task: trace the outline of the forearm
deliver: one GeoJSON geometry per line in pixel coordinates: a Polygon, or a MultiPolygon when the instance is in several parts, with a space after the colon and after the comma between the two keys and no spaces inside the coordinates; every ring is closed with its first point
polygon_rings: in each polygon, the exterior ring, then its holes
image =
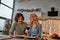
{"type": "Polygon", "coordinates": [[[9,32],[9,36],[13,38],[14,36],[14,34],[10,33],[9,32]]]}

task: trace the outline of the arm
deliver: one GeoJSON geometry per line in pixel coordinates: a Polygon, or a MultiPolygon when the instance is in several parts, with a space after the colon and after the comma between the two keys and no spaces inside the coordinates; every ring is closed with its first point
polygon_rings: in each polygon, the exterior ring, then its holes
{"type": "Polygon", "coordinates": [[[31,26],[28,31],[28,36],[31,36],[31,26]]]}
{"type": "Polygon", "coordinates": [[[25,30],[24,33],[26,35],[30,34],[29,33],[30,26],[29,28],[28,24],[25,24],[26,26],[24,30],[25,30]]]}
{"type": "Polygon", "coordinates": [[[42,26],[40,23],[38,26],[38,36],[42,37],[41,36],[42,26]]]}
{"type": "Polygon", "coordinates": [[[14,33],[13,35],[15,29],[16,23],[14,23],[14,25],[13,23],[9,32],[9,36],[12,37],[14,37],[14,33]]]}

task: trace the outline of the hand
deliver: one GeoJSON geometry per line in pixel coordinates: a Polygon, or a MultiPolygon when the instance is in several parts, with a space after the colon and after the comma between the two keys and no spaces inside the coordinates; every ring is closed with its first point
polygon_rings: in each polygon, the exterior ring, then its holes
{"type": "Polygon", "coordinates": [[[27,36],[25,34],[21,36],[25,37],[23,38],[27,38],[27,36]]]}
{"type": "Polygon", "coordinates": [[[28,30],[26,28],[25,33],[28,34],[28,30]]]}
{"type": "Polygon", "coordinates": [[[13,38],[18,38],[18,35],[14,35],[13,38]]]}
{"type": "Polygon", "coordinates": [[[39,38],[39,36],[34,36],[37,38],[39,38]]]}
{"type": "Polygon", "coordinates": [[[12,38],[17,38],[13,35],[9,36],[12,38]]]}
{"type": "Polygon", "coordinates": [[[39,40],[39,36],[35,36],[36,40],[39,40]]]}
{"type": "Polygon", "coordinates": [[[14,36],[12,33],[9,33],[9,36],[12,38],[17,38],[19,36],[15,34],[14,36]]]}

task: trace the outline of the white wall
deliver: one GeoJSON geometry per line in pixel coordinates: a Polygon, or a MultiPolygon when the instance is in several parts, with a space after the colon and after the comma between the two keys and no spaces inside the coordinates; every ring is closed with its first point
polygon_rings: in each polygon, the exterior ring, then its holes
{"type": "MultiPolygon", "coordinates": [[[[58,9],[59,13],[60,16],[60,0],[32,0],[29,2],[17,2],[20,0],[15,0],[15,4],[14,15],[14,17],[16,13],[20,11],[17,11],[17,9],[28,9],[37,8],[41,8],[42,11],[46,13],[47,13],[47,11],[51,10],[51,7],[55,7],[57,11],[58,9]]],[[[31,14],[27,12],[23,12],[25,19],[26,22],[28,22],[29,18],[29,14],[31,14]]],[[[41,16],[41,14],[39,13],[36,14],[41,16]]],[[[46,16],[45,14],[44,17],[46,16]]]]}

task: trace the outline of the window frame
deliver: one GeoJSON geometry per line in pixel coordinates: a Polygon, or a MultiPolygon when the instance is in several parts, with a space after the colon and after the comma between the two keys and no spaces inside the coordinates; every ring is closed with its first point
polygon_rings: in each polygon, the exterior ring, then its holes
{"type": "MultiPolygon", "coordinates": [[[[1,2],[1,0],[0,1],[0,6],[1,4],[11,9],[12,11],[11,20],[10,18],[11,21],[11,25],[13,21],[14,10],[15,4],[15,0],[13,0],[13,7],[12,8],[9,6],[1,2]]],[[[8,18],[0,16],[0,19],[7,20],[8,18]]],[[[1,29],[0,31],[1,33],[1,29]]]]}

